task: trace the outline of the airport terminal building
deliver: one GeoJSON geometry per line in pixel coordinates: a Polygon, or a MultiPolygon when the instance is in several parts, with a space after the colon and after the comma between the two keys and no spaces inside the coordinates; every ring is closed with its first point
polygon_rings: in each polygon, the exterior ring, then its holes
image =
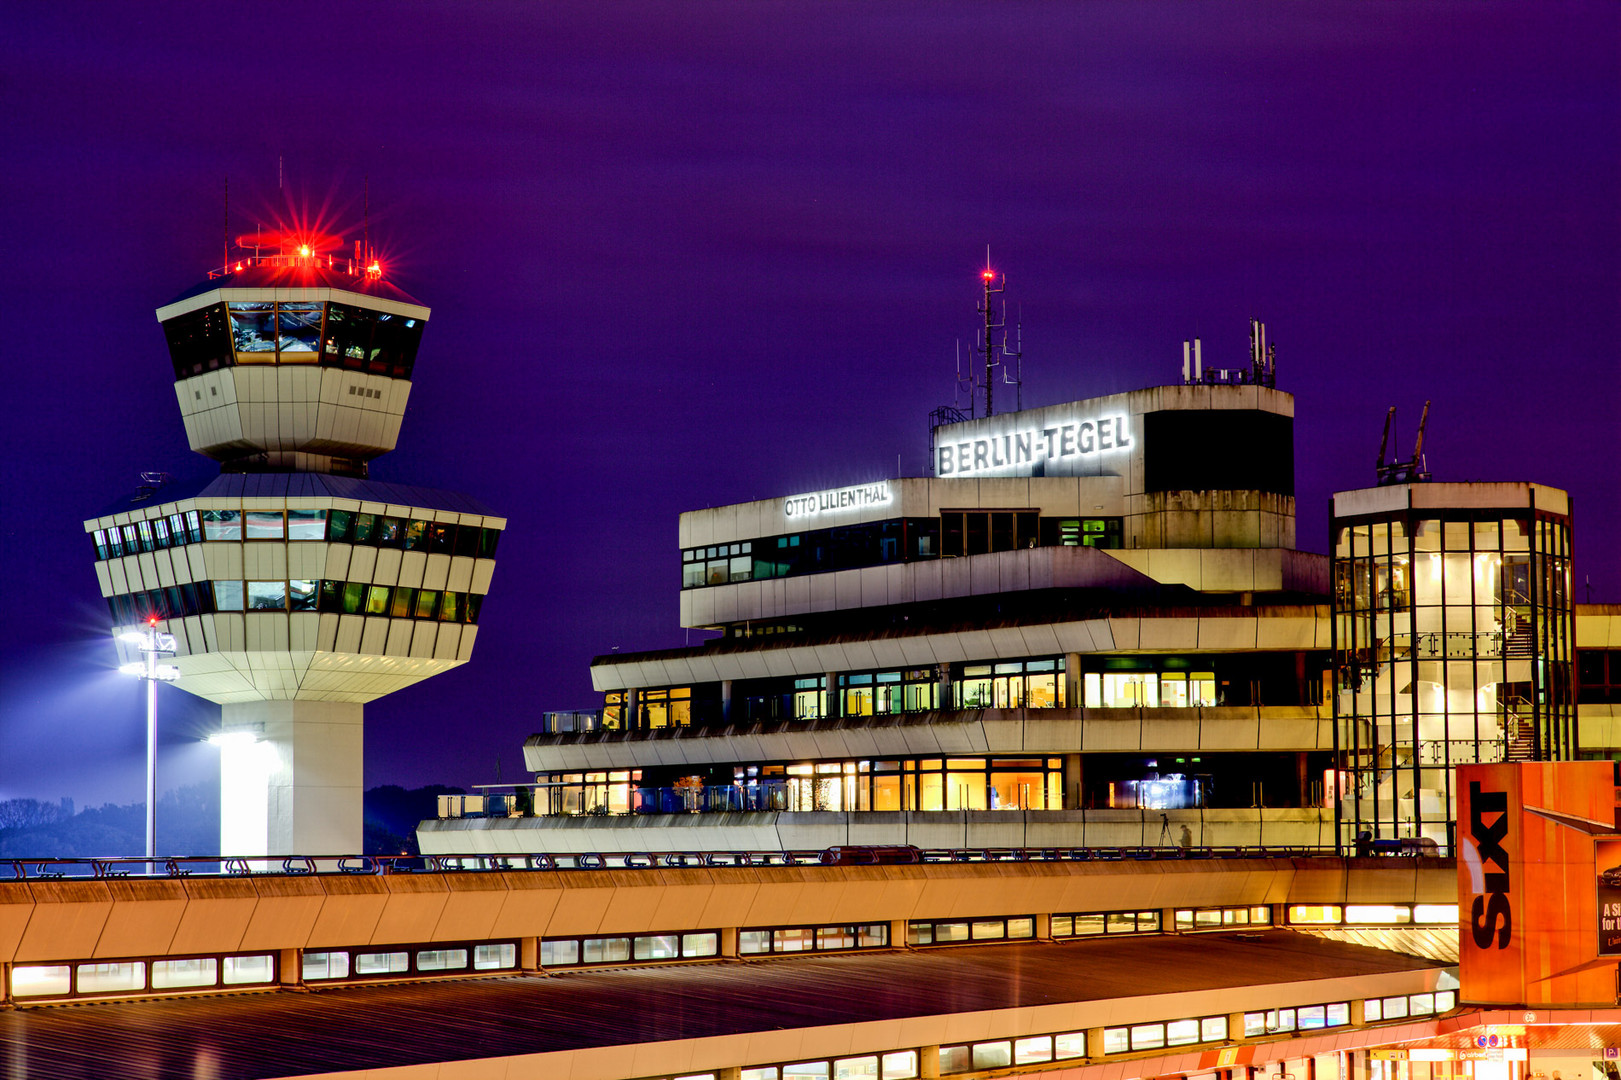
{"type": "Polygon", "coordinates": [[[1579,618],[1572,601],[1571,508],[1564,492],[1531,483],[1432,483],[1408,473],[1335,497],[1331,556],[1296,548],[1294,398],[1273,386],[1271,359],[1253,348],[1251,368],[1187,373],[1178,384],[935,426],[929,477],[853,478],[849,485],[681,514],[678,534],[681,625],[721,635],[693,647],[599,656],[590,669],[601,708],[547,714],[524,748],[534,792],[443,799],[440,818],[418,828],[424,853],[823,848],[839,844],[892,843],[924,847],[1289,846],[1350,850],[1360,842],[1454,851],[1452,770],[1467,763],[1567,759],[1617,748],[1607,703],[1577,715],[1577,654],[1587,633],[1586,667],[1613,654],[1606,608],[1579,618]]]}

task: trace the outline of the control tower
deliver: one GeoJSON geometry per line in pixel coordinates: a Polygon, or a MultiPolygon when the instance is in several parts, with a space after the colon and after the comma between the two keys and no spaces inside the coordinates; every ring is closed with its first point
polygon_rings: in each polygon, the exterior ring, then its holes
{"type": "Polygon", "coordinates": [[[217,478],[182,486],[157,475],[133,495],[86,522],[122,663],[143,655],[119,636],[154,628],[173,637],[179,687],[222,705],[221,853],[229,855],[350,854],[362,851],[363,704],[469,661],[505,521],[466,495],[369,480],[369,462],[395,447],[429,310],[386,280],[379,261],[357,243],[351,256],[332,236],[262,232],[236,240],[239,256],[157,311],[172,362],[177,398],[190,447],[221,464],[217,478]]]}

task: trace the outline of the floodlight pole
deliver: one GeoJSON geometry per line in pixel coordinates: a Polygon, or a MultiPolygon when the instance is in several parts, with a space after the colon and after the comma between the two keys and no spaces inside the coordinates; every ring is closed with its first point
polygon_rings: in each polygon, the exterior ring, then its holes
{"type": "Polygon", "coordinates": [[[147,672],[143,677],[146,684],[146,766],[145,851],[148,873],[156,873],[155,823],[157,732],[157,682],[156,661],[158,653],[155,628],[149,628],[147,636],[148,644],[143,649],[147,672]]]}
{"type": "Polygon", "coordinates": [[[143,680],[146,685],[146,725],[147,747],[146,773],[145,854],[148,873],[156,874],[155,811],[157,793],[156,780],[157,732],[157,682],[173,681],[179,677],[179,671],[170,665],[159,665],[159,655],[172,655],[176,650],[174,635],[158,632],[157,617],[150,617],[143,632],[130,632],[120,635],[121,640],[141,651],[143,663],[126,665],[123,670],[143,680]]]}

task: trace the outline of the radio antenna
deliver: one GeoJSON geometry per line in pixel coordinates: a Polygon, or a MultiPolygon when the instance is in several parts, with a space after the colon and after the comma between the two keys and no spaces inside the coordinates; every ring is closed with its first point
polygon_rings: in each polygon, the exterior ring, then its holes
{"type": "Polygon", "coordinates": [[[229,238],[230,234],[229,219],[229,189],[228,174],[224,181],[223,218],[222,255],[222,273],[227,273],[229,269],[229,238]]]}
{"type": "MultiPolygon", "coordinates": [[[[994,331],[1006,328],[1005,302],[999,322],[991,299],[993,295],[1004,293],[1006,288],[1006,274],[998,276],[991,266],[989,245],[987,245],[986,265],[981,274],[983,295],[977,310],[983,317],[983,325],[977,351],[983,354],[983,370],[981,378],[985,399],[985,416],[990,418],[994,414],[993,397],[993,369],[999,366],[998,349],[994,339],[994,331]]],[[[971,404],[970,415],[974,411],[971,404]]]]}
{"type": "Polygon", "coordinates": [[[1001,351],[1004,361],[1011,361],[1012,372],[1007,371],[1004,364],[1003,380],[1004,384],[1015,386],[1016,410],[1022,410],[1022,303],[1018,307],[1019,316],[1015,326],[1015,348],[1010,352],[1007,347],[1007,334],[1004,329],[1001,351]]]}

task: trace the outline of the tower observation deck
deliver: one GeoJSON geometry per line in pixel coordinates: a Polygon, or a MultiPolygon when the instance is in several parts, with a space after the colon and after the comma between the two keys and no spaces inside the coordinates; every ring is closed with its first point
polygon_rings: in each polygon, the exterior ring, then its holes
{"type": "MultiPolygon", "coordinates": [[[[259,233],[236,240],[241,255],[157,311],[172,363],[177,399],[191,449],[220,463],[220,475],[199,484],[152,483],[83,524],[94,543],[96,573],[115,635],[151,625],[174,636],[179,688],[222,705],[221,852],[229,855],[346,854],[362,849],[363,704],[469,661],[505,521],[467,495],[370,480],[369,463],[396,446],[429,309],[386,280],[379,262],[357,244],[353,258],[339,254],[333,237],[259,233]]],[[[119,641],[120,662],[137,659],[136,650],[119,641]]]]}

